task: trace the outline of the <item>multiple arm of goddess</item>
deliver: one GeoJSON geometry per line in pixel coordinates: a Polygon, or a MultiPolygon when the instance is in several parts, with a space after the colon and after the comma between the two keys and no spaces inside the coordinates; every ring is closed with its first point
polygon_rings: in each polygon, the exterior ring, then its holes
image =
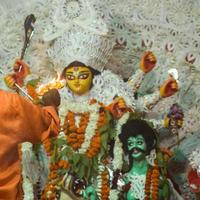
{"type": "MultiPolygon", "coordinates": [[[[171,76],[161,85],[159,90],[154,92],[153,94],[147,95],[138,99],[138,101],[141,101],[141,107],[145,110],[149,110],[162,98],[169,97],[176,93],[178,90],[178,85],[175,79],[171,76]]],[[[140,69],[137,70],[132,77],[130,77],[129,81],[129,85],[133,88],[133,92],[137,92],[137,90],[140,86],[145,75],[146,74],[152,70],[156,65],[157,60],[153,52],[148,51],[144,53],[140,61],[140,69]]]]}
{"type": "MultiPolygon", "coordinates": [[[[173,95],[178,91],[179,87],[176,79],[171,75],[169,75],[169,78],[160,86],[158,90],[151,94],[145,95],[141,97],[139,97],[136,101],[137,108],[139,112],[145,112],[147,113],[163,98],[169,97],[173,95]]],[[[137,70],[130,78],[128,83],[133,89],[134,94],[139,88],[145,75],[146,74],[152,70],[156,65],[157,60],[155,56],[152,52],[148,51],[143,54],[143,55],[140,61],[140,69],[137,70]]],[[[158,120],[150,119],[150,120],[154,125],[157,128],[161,128],[164,126],[168,127],[169,125],[170,124],[166,124],[164,120],[158,120]]]]}

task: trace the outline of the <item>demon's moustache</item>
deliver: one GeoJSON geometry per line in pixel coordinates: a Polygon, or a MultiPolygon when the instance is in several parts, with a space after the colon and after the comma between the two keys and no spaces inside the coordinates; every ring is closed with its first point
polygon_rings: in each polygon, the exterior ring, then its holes
{"type": "Polygon", "coordinates": [[[136,153],[141,153],[139,152],[144,153],[146,153],[146,151],[140,148],[135,147],[133,148],[130,150],[129,149],[129,154],[136,153]]]}

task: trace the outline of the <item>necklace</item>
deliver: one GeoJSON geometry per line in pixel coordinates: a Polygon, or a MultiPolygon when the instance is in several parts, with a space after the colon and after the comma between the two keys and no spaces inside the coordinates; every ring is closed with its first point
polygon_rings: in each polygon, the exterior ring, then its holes
{"type": "Polygon", "coordinates": [[[91,103],[82,103],[82,104],[74,102],[70,104],[70,107],[68,107],[68,111],[64,121],[63,130],[64,131],[67,144],[77,153],[81,153],[86,154],[88,158],[92,158],[94,156],[99,152],[101,145],[101,135],[99,131],[99,130],[106,122],[106,116],[104,111],[102,112],[100,111],[101,105],[94,101],[89,102],[91,103]],[[76,119],[77,115],[80,118],[79,123],[76,123],[76,119]]]}
{"type": "Polygon", "coordinates": [[[151,200],[149,199],[157,200],[158,198],[158,193],[159,179],[160,175],[159,168],[155,160],[155,166],[150,167],[148,170],[146,177],[145,188],[144,187],[145,192],[145,196],[144,200],[151,200]]]}
{"type": "Polygon", "coordinates": [[[131,196],[135,198],[135,199],[144,200],[148,200],[152,199],[154,200],[158,200],[158,187],[160,174],[159,169],[157,163],[156,165],[148,168],[147,174],[144,174],[140,175],[134,172],[131,172],[133,173],[127,175],[127,181],[131,182],[131,187],[129,191],[131,196]]]}

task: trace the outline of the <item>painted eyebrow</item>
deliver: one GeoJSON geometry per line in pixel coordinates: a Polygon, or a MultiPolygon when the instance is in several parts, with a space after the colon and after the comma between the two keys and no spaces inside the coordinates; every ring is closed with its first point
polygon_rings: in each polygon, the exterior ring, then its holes
{"type": "MultiPolygon", "coordinates": [[[[89,71],[80,71],[80,73],[89,73],[89,71]]],[[[66,74],[73,74],[73,72],[66,72],[66,74]]]]}
{"type": "Polygon", "coordinates": [[[138,140],[145,140],[142,138],[135,138],[138,140]]]}
{"type": "Polygon", "coordinates": [[[80,73],[89,73],[89,71],[80,71],[80,73]]]}
{"type": "Polygon", "coordinates": [[[144,139],[140,138],[135,139],[138,141],[144,141],[144,139]]]}
{"type": "MultiPolygon", "coordinates": [[[[139,137],[138,139],[137,137],[134,139],[139,140],[143,140],[142,141],[145,139],[139,137]]],[[[133,139],[129,139],[126,141],[132,141],[133,139]]]]}

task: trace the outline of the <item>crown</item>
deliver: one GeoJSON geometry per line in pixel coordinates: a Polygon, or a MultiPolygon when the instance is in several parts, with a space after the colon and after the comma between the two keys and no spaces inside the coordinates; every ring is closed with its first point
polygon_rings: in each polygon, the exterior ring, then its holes
{"type": "Polygon", "coordinates": [[[50,12],[50,24],[47,28],[44,35],[44,40],[49,41],[54,41],[51,46],[47,51],[49,57],[53,59],[58,65],[61,64],[65,66],[74,61],[77,60],[100,71],[105,65],[109,59],[114,46],[114,42],[108,34],[108,28],[102,17],[97,14],[94,7],[88,1],[80,0],[63,0],[59,1],[59,3],[54,0],[54,4],[53,8],[50,12]]]}
{"type": "Polygon", "coordinates": [[[48,49],[48,56],[58,63],[62,63],[65,66],[74,61],[77,60],[81,62],[98,70],[100,70],[104,67],[111,55],[112,50],[113,48],[113,44],[112,40],[108,37],[96,34],[86,30],[80,27],[73,27],[73,28],[63,35],[55,40],[54,44],[48,49]]]}

